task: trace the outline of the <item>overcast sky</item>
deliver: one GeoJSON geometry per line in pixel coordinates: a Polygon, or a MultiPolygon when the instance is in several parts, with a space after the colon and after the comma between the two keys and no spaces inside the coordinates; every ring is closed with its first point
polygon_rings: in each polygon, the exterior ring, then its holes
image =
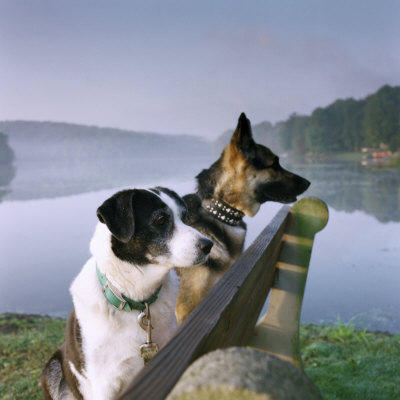
{"type": "Polygon", "coordinates": [[[273,122],[286,119],[291,113],[308,114],[317,106],[325,106],[338,98],[360,98],[375,91],[384,84],[400,85],[400,1],[394,0],[294,0],[248,0],[244,1],[192,0],[0,0],[0,120],[12,119],[50,120],[167,133],[188,133],[214,138],[227,128],[234,127],[240,112],[245,111],[254,124],[266,120],[273,122]]]}

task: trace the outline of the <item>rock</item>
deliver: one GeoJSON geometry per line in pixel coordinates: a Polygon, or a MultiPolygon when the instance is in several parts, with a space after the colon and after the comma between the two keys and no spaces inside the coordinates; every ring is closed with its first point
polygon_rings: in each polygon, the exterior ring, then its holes
{"type": "Polygon", "coordinates": [[[245,347],[233,347],[223,350],[217,350],[207,354],[194,362],[185,372],[167,398],[169,400],[219,400],[232,399],[279,400],[318,400],[323,399],[318,389],[302,370],[287,362],[256,349],[245,347]]]}

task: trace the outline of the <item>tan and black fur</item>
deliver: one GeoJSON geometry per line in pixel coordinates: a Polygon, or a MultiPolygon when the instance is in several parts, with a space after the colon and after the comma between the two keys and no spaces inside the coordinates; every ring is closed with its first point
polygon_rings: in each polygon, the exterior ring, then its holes
{"type": "Polygon", "coordinates": [[[61,397],[69,398],[83,399],[81,394],[78,389],[79,384],[70,367],[69,361],[73,362],[79,372],[83,371],[84,365],[84,360],[82,348],[82,341],[80,327],[75,314],[75,310],[73,310],[68,317],[66,327],[65,341],[61,347],[56,351],[46,365],[45,369],[47,377],[43,374],[41,378],[42,389],[45,399],[52,399],[52,393],[60,393],[61,397]]]}
{"type": "Polygon", "coordinates": [[[187,223],[213,241],[214,245],[207,263],[200,267],[185,269],[176,269],[181,278],[181,285],[176,308],[177,319],[180,324],[222,276],[239,257],[243,249],[246,230],[246,224],[242,221],[233,226],[215,218],[207,209],[210,199],[221,201],[251,217],[257,213],[262,203],[269,201],[288,203],[295,201],[297,196],[304,192],[311,183],[307,180],[284,169],[280,166],[278,157],[268,148],[255,142],[252,136],[250,122],[242,112],[237,127],[230,142],[223,151],[219,159],[208,169],[203,170],[197,177],[197,193],[184,196],[189,212],[189,219],[187,223]]]}

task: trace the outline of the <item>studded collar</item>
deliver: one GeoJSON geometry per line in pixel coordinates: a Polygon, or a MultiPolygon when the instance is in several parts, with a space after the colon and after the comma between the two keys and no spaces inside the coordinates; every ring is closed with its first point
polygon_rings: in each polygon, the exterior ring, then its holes
{"type": "Polygon", "coordinates": [[[220,221],[232,226],[236,226],[240,224],[245,214],[241,211],[220,200],[214,198],[209,199],[204,199],[202,202],[202,207],[208,212],[220,221]]]}

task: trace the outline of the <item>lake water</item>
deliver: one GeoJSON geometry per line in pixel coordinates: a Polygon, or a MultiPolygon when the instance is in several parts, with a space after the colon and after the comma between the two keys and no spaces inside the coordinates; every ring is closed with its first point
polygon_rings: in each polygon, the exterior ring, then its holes
{"type": "MultiPolygon", "coordinates": [[[[302,314],[302,322],[326,323],[351,321],[370,330],[400,332],[400,170],[380,167],[363,167],[356,163],[337,163],[313,164],[291,165],[291,169],[308,178],[312,184],[307,194],[321,198],[329,204],[330,217],[327,227],[317,235],[314,245],[302,314]]],[[[6,191],[1,191],[0,208],[0,312],[14,312],[47,314],[66,317],[72,307],[68,287],[89,256],[89,242],[97,221],[95,211],[104,200],[116,191],[108,182],[105,186],[100,176],[93,185],[87,185],[77,173],[73,176],[55,168],[50,172],[42,166],[20,165],[6,191]]],[[[209,160],[197,160],[191,164],[174,166],[152,165],[151,174],[137,173],[133,179],[128,175],[116,181],[118,186],[136,186],[146,187],[160,184],[173,188],[182,195],[194,190],[194,182],[191,177],[210,164],[209,160]]],[[[255,238],[280,208],[281,204],[267,203],[253,219],[247,218],[248,230],[246,246],[255,238]]]]}

